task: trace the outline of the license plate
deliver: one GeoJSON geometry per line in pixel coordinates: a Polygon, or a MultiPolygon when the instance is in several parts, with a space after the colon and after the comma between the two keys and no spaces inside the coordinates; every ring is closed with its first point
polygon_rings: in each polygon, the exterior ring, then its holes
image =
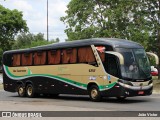
{"type": "Polygon", "coordinates": [[[139,91],[138,94],[140,95],[144,94],[144,91],[139,91]]]}

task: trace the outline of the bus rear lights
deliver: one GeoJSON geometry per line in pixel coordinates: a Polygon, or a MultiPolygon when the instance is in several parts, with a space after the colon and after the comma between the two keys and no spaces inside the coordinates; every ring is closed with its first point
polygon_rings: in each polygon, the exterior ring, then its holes
{"type": "Polygon", "coordinates": [[[119,88],[121,86],[115,86],[115,88],[119,88]]]}

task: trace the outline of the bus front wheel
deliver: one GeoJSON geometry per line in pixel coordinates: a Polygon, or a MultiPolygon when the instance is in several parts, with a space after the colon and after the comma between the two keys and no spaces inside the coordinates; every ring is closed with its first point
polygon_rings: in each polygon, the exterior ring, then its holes
{"type": "Polygon", "coordinates": [[[91,100],[95,102],[101,101],[102,97],[100,93],[99,89],[96,85],[92,85],[89,89],[89,95],[91,100]]]}
{"type": "Polygon", "coordinates": [[[34,88],[32,84],[28,84],[26,88],[26,93],[27,97],[33,98],[35,95],[34,88]]]}
{"type": "Polygon", "coordinates": [[[21,84],[19,85],[18,86],[17,91],[19,96],[21,97],[25,97],[26,93],[25,95],[25,87],[21,84]]]}

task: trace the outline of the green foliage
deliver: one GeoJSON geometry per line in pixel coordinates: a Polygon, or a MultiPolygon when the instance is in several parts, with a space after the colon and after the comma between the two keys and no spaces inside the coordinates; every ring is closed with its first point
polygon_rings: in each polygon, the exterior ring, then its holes
{"type": "Polygon", "coordinates": [[[141,44],[149,51],[157,52],[157,44],[159,44],[160,46],[160,33],[158,36],[158,34],[160,27],[159,23],[160,19],[160,2],[157,0],[86,0],[71,0],[67,7],[68,8],[66,11],[67,15],[63,17],[61,17],[61,21],[62,21],[66,24],[66,28],[65,31],[68,37],[68,40],[75,40],[96,37],[106,37],[123,38],[135,41],[140,43],[141,44]]]}
{"type": "Polygon", "coordinates": [[[28,28],[25,20],[23,20],[23,16],[22,12],[19,12],[19,11],[15,9],[16,10],[10,10],[6,8],[4,8],[1,4],[0,6],[0,50],[1,48],[0,53],[0,58],[1,60],[1,56],[3,52],[3,51],[8,50],[12,48],[12,44],[14,43],[14,38],[17,34],[17,33],[21,32],[25,32],[28,31],[28,28]]]}
{"type": "Polygon", "coordinates": [[[130,19],[127,15],[129,15],[131,7],[131,0],[123,1],[125,0],[118,0],[120,1],[112,0],[72,0],[68,5],[68,10],[66,11],[67,15],[68,16],[62,17],[61,16],[61,21],[62,21],[67,24],[67,29],[64,31],[67,33],[69,40],[73,40],[80,39],[95,37],[120,37],[125,38],[127,35],[126,30],[126,26],[127,26],[130,19]]]}
{"type": "Polygon", "coordinates": [[[18,35],[13,46],[13,49],[21,49],[34,47],[44,45],[51,44],[57,42],[59,42],[59,38],[56,38],[56,40],[52,40],[48,42],[44,37],[44,34],[40,33],[36,34],[37,35],[29,33],[28,34],[24,33],[22,33],[18,35]]]}
{"type": "Polygon", "coordinates": [[[0,48],[0,65],[1,67],[1,63],[3,52],[2,48],[0,48]]]}
{"type": "Polygon", "coordinates": [[[152,56],[148,56],[150,63],[151,66],[156,66],[156,62],[154,57],[152,56]]]}

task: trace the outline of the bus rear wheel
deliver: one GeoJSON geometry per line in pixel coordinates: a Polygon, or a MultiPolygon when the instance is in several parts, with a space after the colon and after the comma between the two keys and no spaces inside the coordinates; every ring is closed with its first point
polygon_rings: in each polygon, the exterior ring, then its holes
{"type": "Polygon", "coordinates": [[[21,97],[25,97],[26,93],[25,95],[25,87],[21,84],[19,85],[18,86],[17,91],[19,96],[21,97]]]}
{"type": "Polygon", "coordinates": [[[96,85],[92,85],[89,89],[89,95],[91,100],[95,102],[101,101],[102,97],[100,93],[99,89],[96,85]]]}
{"type": "Polygon", "coordinates": [[[33,98],[35,95],[34,88],[32,84],[28,84],[26,88],[26,93],[27,97],[33,98]]]}

